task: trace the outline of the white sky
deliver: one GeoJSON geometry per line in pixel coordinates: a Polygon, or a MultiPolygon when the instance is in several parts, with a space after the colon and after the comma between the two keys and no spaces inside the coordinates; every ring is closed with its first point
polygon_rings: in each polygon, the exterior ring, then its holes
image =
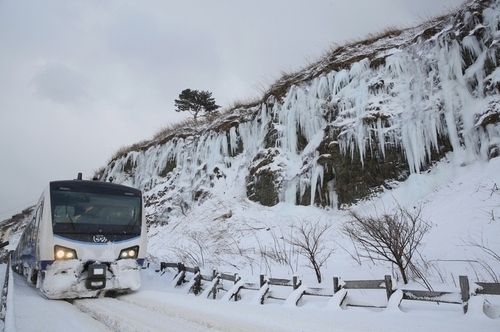
{"type": "Polygon", "coordinates": [[[187,88],[211,91],[218,104],[226,108],[234,102],[261,97],[262,91],[284,71],[293,72],[321,57],[332,44],[360,38],[390,26],[408,27],[457,7],[464,0],[251,0],[99,1],[72,2],[68,1],[0,0],[0,221],[28,206],[34,204],[49,181],[75,178],[79,171],[88,179],[99,168],[105,165],[119,148],[150,138],[163,127],[191,116],[174,111],[174,101],[182,90],[187,88]]]}

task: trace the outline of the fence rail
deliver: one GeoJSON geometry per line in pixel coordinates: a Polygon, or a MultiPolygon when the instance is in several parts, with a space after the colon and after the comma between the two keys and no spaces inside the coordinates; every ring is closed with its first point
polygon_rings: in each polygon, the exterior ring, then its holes
{"type": "MultiPolygon", "coordinates": [[[[388,304],[397,289],[394,290],[391,275],[386,275],[383,279],[371,280],[343,280],[339,277],[333,277],[333,288],[321,287],[306,287],[296,275],[291,278],[268,278],[264,275],[260,275],[258,283],[247,280],[242,280],[238,274],[222,273],[213,270],[211,275],[201,275],[199,267],[188,267],[181,263],[161,263],[160,273],[164,274],[167,268],[177,269],[173,284],[178,287],[187,281],[190,285],[188,290],[196,295],[203,293],[208,298],[217,299],[220,292],[225,292],[224,299],[238,301],[241,297],[241,290],[251,290],[257,292],[256,298],[262,305],[268,299],[281,300],[297,304],[304,295],[311,296],[334,297],[339,306],[343,306],[349,290],[369,289],[374,290],[384,290],[388,304]],[[191,279],[187,280],[186,273],[193,273],[191,279]],[[279,287],[281,288],[278,296],[273,292],[279,287]],[[230,282],[230,287],[225,286],[223,281],[230,282]],[[208,284],[202,284],[203,279],[208,284]]],[[[398,306],[403,301],[423,301],[461,305],[465,314],[468,309],[468,302],[472,295],[500,295],[500,283],[473,282],[477,286],[471,293],[469,279],[465,276],[459,276],[459,288],[455,291],[440,291],[401,289],[398,306]]],[[[385,308],[385,306],[350,303],[345,306],[355,306],[379,308],[385,308]]]]}
{"type": "Polygon", "coordinates": [[[491,283],[479,282],[475,282],[477,285],[481,287],[481,289],[477,289],[476,292],[476,294],[483,294],[500,295],[500,283],[491,283]]]}

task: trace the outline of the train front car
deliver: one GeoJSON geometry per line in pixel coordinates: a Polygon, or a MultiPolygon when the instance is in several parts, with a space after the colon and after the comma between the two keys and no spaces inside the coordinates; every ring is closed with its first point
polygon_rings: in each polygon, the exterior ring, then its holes
{"type": "Polygon", "coordinates": [[[37,286],[47,297],[52,299],[63,298],[93,297],[107,291],[116,291],[121,292],[138,289],[141,283],[140,270],[146,254],[147,240],[147,233],[143,208],[142,194],[140,190],[120,185],[97,181],[74,180],[50,182],[48,199],[43,209],[49,212],[48,218],[42,218],[38,226],[38,257],[37,286]]]}

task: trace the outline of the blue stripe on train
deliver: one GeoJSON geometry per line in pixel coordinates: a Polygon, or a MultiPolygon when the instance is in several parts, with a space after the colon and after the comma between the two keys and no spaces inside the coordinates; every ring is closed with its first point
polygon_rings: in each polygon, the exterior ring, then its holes
{"type": "Polygon", "coordinates": [[[56,238],[75,243],[78,243],[90,245],[106,245],[110,243],[116,243],[116,244],[128,242],[135,240],[136,240],[141,237],[139,236],[123,240],[118,241],[100,242],[82,241],[69,238],[55,234],[54,233],[54,238],[56,238]]]}

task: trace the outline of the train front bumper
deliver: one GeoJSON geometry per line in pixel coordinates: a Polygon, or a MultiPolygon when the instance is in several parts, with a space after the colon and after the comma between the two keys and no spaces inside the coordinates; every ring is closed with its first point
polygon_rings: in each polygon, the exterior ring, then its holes
{"type": "Polygon", "coordinates": [[[42,275],[37,286],[48,298],[55,299],[60,299],[90,297],[98,296],[103,291],[117,291],[121,292],[137,290],[141,284],[141,280],[140,275],[141,267],[135,259],[122,259],[111,263],[99,262],[90,263],[74,259],[63,261],[55,261],[42,271],[42,275]]]}

